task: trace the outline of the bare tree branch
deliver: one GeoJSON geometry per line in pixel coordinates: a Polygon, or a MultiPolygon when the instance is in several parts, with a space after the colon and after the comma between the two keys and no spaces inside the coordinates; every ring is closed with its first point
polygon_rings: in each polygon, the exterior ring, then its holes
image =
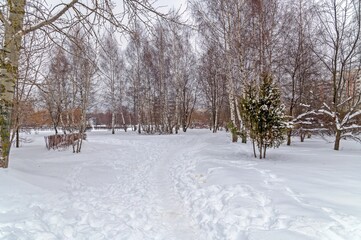
{"type": "Polygon", "coordinates": [[[5,17],[3,14],[3,13],[0,9],[0,21],[4,24],[5,28],[8,28],[10,24],[10,23],[5,17]]]}
{"type": "Polygon", "coordinates": [[[66,13],[70,8],[74,7],[74,5],[79,1],[77,0],[72,0],[70,3],[65,5],[63,9],[58,12],[57,14],[50,18],[46,20],[28,28],[23,30],[22,33],[24,35],[28,33],[39,29],[43,27],[51,24],[54,22],[66,13]]]}

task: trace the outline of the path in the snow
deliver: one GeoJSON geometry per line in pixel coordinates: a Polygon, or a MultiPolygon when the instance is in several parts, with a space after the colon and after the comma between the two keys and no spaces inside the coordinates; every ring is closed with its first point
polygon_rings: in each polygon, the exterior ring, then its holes
{"type": "MultiPolygon", "coordinates": [[[[45,239],[49,240],[64,239],[128,240],[155,239],[174,240],[203,239],[197,226],[192,219],[175,187],[178,181],[174,177],[174,166],[176,159],[183,156],[196,141],[196,135],[186,139],[181,136],[147,136],[134,134],[112,135],[107,132],[91,135],[85,145],[82,154],[76,155],[65,152],[44,152],[48,157],[61,156],[47,161],[45,156],[36,156],[36,159],[30,161],[32,165],[18,175],[32,187],[37,186],[30,194],[13,192],[8,195],[0,195],[0,201],[4,204],[0,205],[0,239],[15,240],[19,239],[30,240],[45,239]],[[54,171],[50,172],[42,172],[41,168],[49,163],[54,171]],[[45,182],[50,179],[55,181],[45,182]]],[[[39,140],[39,147],[44,144],[39,140]]],[[[36,151],[43,151],[41,147],[36,151]]],[[[24,163],[18,168],[23,168],[24,163]]]]}
{"type": "MultiPolygon", "coordinates": [[[[106,238],[113,237],[128,239],[158,239],[171,240],[202,239],[199,235],[197,228],[185,209],[183,202],[175,188],[176,181],[172,176],[171,170],[176,158],[182,155],[182,151],[187,151],[186,144],[182,143],[183,149],[179,149],[179,144],[184,138],[176,136],[143,136],[139,138],[125,140],[119,137],[119,144],[115,137],[108,143],[102,138],[99,142],[99,151],[103,151],[104,158],[92,164],[85,163],[81,171],[74,171],[70,193],[80,188],[80,201],[89,206],[90,212],[99,212],[91,205],[99,205],[102,209],[111,207],[121,225],[116,231],[121,235],[109,236],[105,229],[103,234],[106,238]],[[112,178],[109,182],[89,192],[88,188],[92,182],[82,183],[81,179],[89,180],[89,175],[85,169],[89,168],[89,174],[96,169],[104,169],[104,178],[112,178]],[[106,199],[100,198],[89,202],[89,195],[107,196],[106,199]],[[107,151],[106,144],[123,146],[117,149],[113,147],[107,151]],[[107,199],[113,199],[110,203],[107,199]]],[[[107,216],[97,216],[102,219],[107,216]]],[[[104,229],[104,225],[98,226],[104,229]]]]}
{"type": "Polygon", "coordinates": [[[177,158],[181,157],[184,151],[188,151],[190,146],[187,146],[183,141],[181,150],[179,147],[179,141],[186,140],[182,138],[171,138],[171,140],[168,138],[163,141],[161,146],[157,145],[153,143],[148,146],[148,152],[152,154],[150,159],[153,163],[154,171],[152,171],[150,180],[155,189],[161,210],[160,214],[162,223],[168,226],[167,232],[163,239],[200,239],[200,237],[196,226],[189,215],[189,211],[185,211],[185,206],[180,196],[175,187],[177,181],[174,177],[172,170],[173,167],[177,158]]]}
{"type": "MultiPolygon", "coordinates": [[[[84,240],[209,240],[255,240],[259,239],[276,240],[361,240],[361,220],[351,212],[347,212],[316,192],[312,196],[308,192],[308,186],[314,191],[319,190],[340,172],[335,168],[329,178],[325,170],[326,177],[311,175],[324,169],[324,165],[316,162],[309,166],[305,165],[303,157],[298,161],[277,163],[270,160],[260,161],[252,158],[249,146],[230,143],[226,133],[212,134],[207,131],[192,131],[186,134],[149,136],[127,133],[112,135],[107,132],[91,132],[82,153],[76,155],[66,151],[45,151],[41,135],[27,149],[18,149],[16,153],[14,167],[1,173],[0,192],[0,239],[13,240],[21,239],[28,240],[44,239],[49,240],[71,239],[84,240]],[[304,185],[304,179],[311,183],[315,180],[321,180],[321,187],[315,188],[311,185],[304,185]],[[299,180],[292,178],[295,173],[295,165],[303,170],[299,180]]],[[[356,191],[358,186],[350,186],[345,181],[345,186],[356,191]]],[[[358,178],[354,177],[356,183],[358,178]]]]}

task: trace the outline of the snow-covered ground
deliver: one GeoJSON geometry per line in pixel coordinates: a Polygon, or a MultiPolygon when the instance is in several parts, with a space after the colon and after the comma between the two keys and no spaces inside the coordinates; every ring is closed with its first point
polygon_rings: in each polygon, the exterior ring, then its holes
{"type": "Polygon", "coordinates": [[[253,159],[250,145],[232,144],[227,133],[223,132],[213,134],[206,130],[193,130],[178,135],[142,136],[132,133],[118,132],[115,136],[106,131],[90,132],[81,154],[73,154],[70,149],[61,151],[46,151],[43,136],[48,133],[25,135],[32,143],[24,143],[21,149],[13,149],[9,169],[0,169],[0,239],[100,239],[164,239],[205,240],[209,239],[274,240],[361,240],[361,145],[353,142],[342,141],[342,150],[338,152],[332,151],[332,144],[316,138],[307,139],[305,143],[300,143],[296,140],[291,147],[283,146],[279,149],[270,150],[266,160],[253,159]]]}

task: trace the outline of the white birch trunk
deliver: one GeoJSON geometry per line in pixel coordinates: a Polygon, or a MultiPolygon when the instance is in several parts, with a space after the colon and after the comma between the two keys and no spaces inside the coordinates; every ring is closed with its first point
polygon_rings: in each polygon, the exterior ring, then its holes
{"type": "Polygon", "coordinates": [[[10,139],[11,135],[11,116],[15,87],[15,83],[17,79],[19,58],[22,41],[22,35],[21,31],[23,27],[23,22],[25,11],[25,0],[8,0],[9,10],[9,20],[3,22],[4,28],[5,29],[4,36],[3,49],[1,49],[0,58],[0,167],[4,168],[8,167],[11,143],[10,139]]]}

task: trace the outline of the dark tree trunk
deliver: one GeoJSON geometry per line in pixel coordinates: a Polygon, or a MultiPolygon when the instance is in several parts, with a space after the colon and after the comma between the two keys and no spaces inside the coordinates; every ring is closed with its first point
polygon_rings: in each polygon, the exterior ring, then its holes
{"type": "Polygon", "coordinates": [[[341,136],[341,132],[340,130],[336,130],[336,135],[335,139],[334,150],[339,150],[340,146],[341,136]]]}
{"type": "Polygon", "coordinates": [[[287,132],[287,146],[290,146],[291,145],[291,141],[292,129],[288,129],[287,132]]]}
{"type": "Polygon", "coordinates": [[[252,141],[253,149],[254,157],[257,158],[256,150],[255,145],[255,143],[253,139],[252,141]]]}
{"type": "Polygon", "coordinates": [[[16,130],[16,148],[19,148],[20,146],[20,140],[19,131],[19,127],[17,127],[16,130]]]}
{"type": "Polygon", "coordinates": [[[266,156],[266,149],[267,149],[266,145],[262,148],[264,148],[263,151],[263,157],[265,160],[266,156]]]}

